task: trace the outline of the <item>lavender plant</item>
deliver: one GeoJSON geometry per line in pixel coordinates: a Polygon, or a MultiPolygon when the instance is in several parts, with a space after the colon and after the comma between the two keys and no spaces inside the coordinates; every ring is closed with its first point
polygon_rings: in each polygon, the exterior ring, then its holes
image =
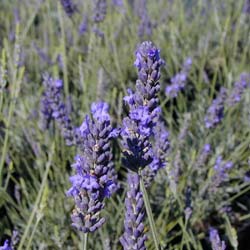
{"type": "Polygon", "coordinates": [[[60,2],[66,14],[70,17],[71,17],[75,14],[77,9],[76,4],[73,3],[74,0],[60,0],[60,2]]]}
{"type": "Polygon", "coordinates": [[[9,244],[9,240],[7,240],[5,241],[3,246],[0,246],[0,250],[13,250],[13,249],[10,243],[9,244]]]}

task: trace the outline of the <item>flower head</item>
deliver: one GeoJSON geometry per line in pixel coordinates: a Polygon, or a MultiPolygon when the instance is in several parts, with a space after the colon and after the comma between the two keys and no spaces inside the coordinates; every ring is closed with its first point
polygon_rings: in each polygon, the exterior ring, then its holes
{"type": "Polygon", "coordinates": [[[93,103],[91,107],[91,116],[86,116],[79,130],[80,135],[84,144],[81,154],[76,157],[76,161],[72,166],[75,170],[76,174],[69,178],[72,186],[68,191],[67,194],[74,197],[76,207],[72,215],[73,226],[79,230],[85,232],[92,232],[101,227],[105,220],[100,214],[105,205],[103,199],[108,198],[118,189],[117,179],[117,175],[114,169],[114,165],[112,160],[111,139],[114,135],[114,130],[111,126],[111,121],[108,112],[108,104],[101,102],[93,103]]]}

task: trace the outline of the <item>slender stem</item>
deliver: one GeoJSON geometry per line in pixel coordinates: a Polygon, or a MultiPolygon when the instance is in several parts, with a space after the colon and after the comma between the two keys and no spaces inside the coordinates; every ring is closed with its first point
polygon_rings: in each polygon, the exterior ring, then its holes
{"type": "Polygon", "coordinates": [[[88,237],[88,233],[85,233],[84,236],[84,248],[82,249],[87,250],[87,243],[88,237]]]}
{"type": "Polygon", "coordinates": [[[154,242],[156,250],[160,250],[159,242],[156,231],[156,227],[154,221],[152,211],[151,209],[149,200],[146,189],[145,188],[142,176],[139,173],[140,179],[140,187],[143,195],[143,199],[144,201],[147,214],[147,216],[149,220],[150,227],[154,242]]]}
{"type": "Polygon", "coordinates": [[[33,209],[31,213],[26,227],[24,233],[22,237],[19,245],[17,249],[18,250],[24,249],[23,248],[23,246],[25,242],[25,240],[28,236],[29,230],[31,226],[33,220],[38,210],[40,201],[45,187],[48,175],[51,165],[52,161],[52,157],[54,153],[54,144],[52,144],[52,150],[49,152],[51,152],[49,156],[48,162],[47,162],[45,171],[43,175],[42,182],[37,196],[33,209]]]}

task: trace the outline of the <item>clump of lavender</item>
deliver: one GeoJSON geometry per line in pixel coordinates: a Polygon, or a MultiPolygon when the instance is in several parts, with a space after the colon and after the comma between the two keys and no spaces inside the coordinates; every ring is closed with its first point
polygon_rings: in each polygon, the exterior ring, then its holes
{"type": "Polygon", "coordinates": [[[0,250],[13,250],[13,248],[11,244],[10,242],[9,244],[9,240],[5,240],[4,245],[2,246],[0,246],[0,250]]]}
{"type": "Polygon", "coordinates": [[[213,177],[213,186],[215,187],[219,187],[221,183],[222,183],[228,179],[228,171],[233,167],[233,163],[231,161],[225,162],[223,161],[222,156],[218,156],[215,163],[214,168],[215,173],[213,177]]]}
{"type": "Polygon", "coordinates": [[[128,186],[129,188],[125,202],[126,211],[124,223],[125,229],[125,233],[121,236],[120,241],[122,245],[124,250],[132,249],[141,250],[146,250],[145,243],[147,238],[144,232],[144,228],[143,221],[145,213],[144,208],[143,196],[139,188],[139,178],[138,174],[128,173],[128,186]]]}
{"type": "Polygon", "coordinates": [[[142,174],[144,178],[145,184],[148,188],[152,182],[154,178],[159,170],[160,169],[166,166],[166,157],[170,146],[169,139],[169,134],[167,130],[163,121],[158,121],[156,125],[153,129],[154,138],[153,151],[153,156],[154,154],[153,160],[150,164],[150,165],[145,168],[142,173],[142,174]]]}
{"type": "Polygon", "coordinates": [[[227,96],[227,90],[223,87],[222,87],[216,99],[213,100],[212,104],[208,109],[205,118],[205,124],[206,128],[213,128],[220,123],[224,116],[224,106],[227,96]]]}
{"type": "Polygon", "coordinates": [[[40,105],[40,109],[42,116],[42,125],[43,129],[48,128],[49,124],[52,119],[55,119],[61,130],[62,134],[65,139],[67,144],[70,145],[74,144],[77,139],[77,135],[76,130],[72,125],[66,108],[63,102],[61,93],[63,88],[63,84],[61,80],[51,78],[48,74],[44,74],[43,79],[43,83],[45,90],[41,99],[40,105]]]}
{"type": "Polygon", "coordinates": [[[250,86],[250,75],[246,73],[242,73],[240,76],[240,80],[236,82],[235,83],[230,95],[229,96],[227,100],[228,105],[233,106],[239,102],[240,102],[241,99],[244,92],[246,88],[250,86]]]}
{"type": "Polygon", "coordinates": [[[66,14],[70,17],[75,13],[77,9],[75,4],[71,1],[73,0],[60,0],[62,6],[66,14]]]}
{"type": "Polygon", "coordinates": [[[220,238],[218,234],[218,231],[216,229],[212,228],[211,227],[209,234],[209,238],[212,245],[212,250],[225,250],[226,248],[225,242],[220,240],[220,238]]]}
{"type": "Polygon", "coordinates": [[[74,197],[75,203],[75,208],[71,217],[73,222],[73,226],[84,233],[93,232],[103,225],[105,218],[101,217],[100,213],[104,206],[104,199],[111,196],[118,188],[117,177],[112,159],[112,154],[110,142],[113,137],[117,136],[117,131],[111,127],[111,121],[108,112],[108,104],[101,102],[97,103],[93,103],[91,107],[92,118],[87,115],[80,129],[81,136],[84,143],[84,150],[76,157],[76,161],[73,167],[77,174],[69,178],[71,180],[72,186],[67,193],[70,196],[74,197]]]}
{"type": "Polygon", "coordinates": [[[94,1],[93,2],[94,6],[93,13],[93,21],[97,23],[103,22],[106,16],[107,10],[107,1],[105,0],[96,0],[94,1]]]}
{"type": "Polygon", "coordinates": [[[184,63],[181,71],[171,78],[171,85],[168,85],[165,90],[165,94],[170,98],[174,98],[177,97],[179,92],[185,87],[187,80],[188,75],[190,71],[192,64],[192,60],[191,58],[187,58],[184,63]]]}

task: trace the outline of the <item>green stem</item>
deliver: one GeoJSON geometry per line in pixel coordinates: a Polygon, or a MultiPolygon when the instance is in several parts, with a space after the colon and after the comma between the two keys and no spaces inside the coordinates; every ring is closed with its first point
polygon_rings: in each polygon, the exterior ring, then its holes
{"type": "Polygon", "coordinates": [[[43,177],[40,189],[35,202],[32,212],[30,216],[26,227],[24,233],[22,237],[19,245],[17,249],[17,250],[21,250],[23,248],[24,242],[28,235],[29,231],[30,228],[33,220],[37,212],[40,201],[44,190],[48,175],[51,165],[52,158],[54,151],[54,144],[52,145],[52,149],[50,152],[49,159],[46,165],[46,168],[43,177]]]}
{"type": "Polygon", "coordinates": [[[86,232],[84,235],[84,248],[82,249],[87,250],[87,245],[88,235],[86,232]]]}
{"type": "Polygon", "coordinates": [[[140,178],[140,187],[143,195],[143,199],[144,201],[147,214],[148,219],[149,221],[150,227],[154,242],[156,250],[160,250],[159,242],[156,231],[156,227],[154,221],[152,211],[150,205],[149,199],[147,193],[141,173],[139,174],[140,178]]]}

